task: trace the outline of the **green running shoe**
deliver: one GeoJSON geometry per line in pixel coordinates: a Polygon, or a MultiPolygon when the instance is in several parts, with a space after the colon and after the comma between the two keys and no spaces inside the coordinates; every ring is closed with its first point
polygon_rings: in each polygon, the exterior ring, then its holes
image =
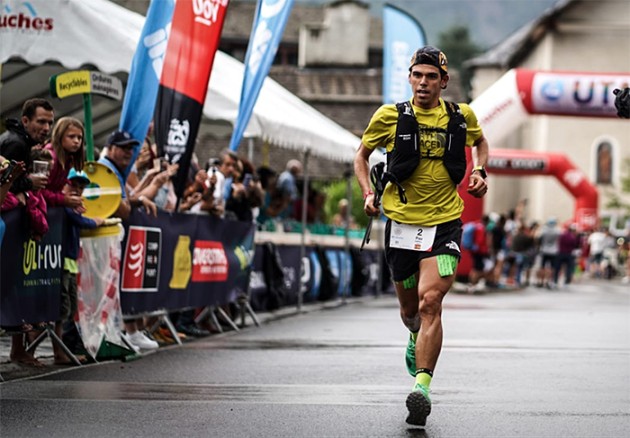
{"type": "Polygon", "coordinates": [[[416,375],[416,368],[415,349],[416,343],[413,339],[410,332],[408,343],[406,350],[405,360],[408,373],[413,377],[417,376],[416,375]]]}
{"type": "Polygon", "coordinates": [[[406,402],[406,406],[409,412],[406,422],[411,425],[422,426],[426,426],[426,419],[431,412],[431,401],[429,395],[429,389],[423,385],[416,383],[412,391],[408,396],[406,402]]]}

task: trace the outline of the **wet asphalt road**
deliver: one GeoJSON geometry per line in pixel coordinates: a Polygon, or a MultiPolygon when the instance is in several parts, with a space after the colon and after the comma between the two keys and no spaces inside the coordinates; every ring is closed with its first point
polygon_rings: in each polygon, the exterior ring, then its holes
{"type": "Polygon", "coordinates": [[[394,297],[366,298],[335,308],[304,313],[243,330],[205,338],[177,347],[167,347],[133,362],[113,362],[73,369],[35,379],[7,382],[0,386],[0,433],[1,437],[481,437],[630,437],[630,287],[617,282],[590,282],[572,286],[572,290],[550,292],[536,288],[475,296],[451,294],[446,299],[444,317],[445,334],[444,347],[432,385],[433,411],[424,430],[406,425],[405,398],[414,380],[406,374],[403,357],[407,334],[400,321],[394,297]]]}

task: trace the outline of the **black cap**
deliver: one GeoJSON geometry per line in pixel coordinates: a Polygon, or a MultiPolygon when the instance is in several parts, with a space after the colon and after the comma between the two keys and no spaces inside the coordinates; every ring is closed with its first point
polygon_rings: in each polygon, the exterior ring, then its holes
{"type": "Polygon", "coordinates": [[[110,134],[107,141],[107,145],[123,146],[132,146],[139,145],[139,141],[132,138],[131,134],[125,131],[115,131],[110,134]]]}
{"type": "Polygon", "coordinates": [[[426,46],[416,50],[412,56],[410,63],[409,70],[415,65],[422,64],[432,65],[436,67],[441,71],[442,75],[448,74],[448,63],[446,55],[443,52],[436,48],[431,46],[426,46]]]}

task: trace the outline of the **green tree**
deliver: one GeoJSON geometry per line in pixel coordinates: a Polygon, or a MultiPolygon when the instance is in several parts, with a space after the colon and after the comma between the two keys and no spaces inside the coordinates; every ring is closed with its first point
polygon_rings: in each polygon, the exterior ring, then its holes
{"type": "MultiPolygon", "coordinates": [[[[347,198],[347,179],[340,179],[342,180],[333,181],[322,187],[322,191],[326,193],[325,216],[330,220],[337,211],[338,201],[343,198],[347,198]]],[[[363,202],[362,193],[354,175],[351,176],[352,194],[352,200],[350,212],[356,222],[360,227],[364,227],[367,225],[368,219],[363,210],[363,202]]]]}
{"type": "Polygon", "coordinates": [[[439,34],[439,48],[448,56],[449,69],[454,69],[458,71],[460,75],[460,84],[464,93],[468,100],[470,100],[471,82],[472,75],[470,69],[464,68],[463,62],[481,53],[483,50],[470,39],[469,29],[465,26],[460,25],[456,25],[439,34]]]}

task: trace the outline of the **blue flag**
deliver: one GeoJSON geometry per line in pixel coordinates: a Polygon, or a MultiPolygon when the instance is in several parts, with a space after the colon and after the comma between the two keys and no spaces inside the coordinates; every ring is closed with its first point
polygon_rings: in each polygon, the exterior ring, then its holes
{"type": "Polygon", "coordinates": [[[123,103],[119,129],[128,132],[141,144],[135,148],[130,166],[126,169],[125,176],[128,174],[139,152],[141,146],[147,134],[153,116],[166,47],[175,4],[174,0],[151,0],[144,25],[132,63],[123,103]]]}
{"type": "Polygon", "coordinates": [[[408,78],[410,60],[415,50],[426,45],[426,40],[424,32],[420,24],[409,14],[387,3],[383,8],[383,103],[395,103],[410,99],[410,90],[408,78]]]}
{"type": "Polygon", "coordinates": [[[230,143],[230,150],[235,151],[238,147],[248,123],[263,83],[268,73],[276,53],[293,4],[293,0],[258,0],[248,48],[245,60],[245,68],[239,106],[239,112],[234,127],[230,143]]]}

